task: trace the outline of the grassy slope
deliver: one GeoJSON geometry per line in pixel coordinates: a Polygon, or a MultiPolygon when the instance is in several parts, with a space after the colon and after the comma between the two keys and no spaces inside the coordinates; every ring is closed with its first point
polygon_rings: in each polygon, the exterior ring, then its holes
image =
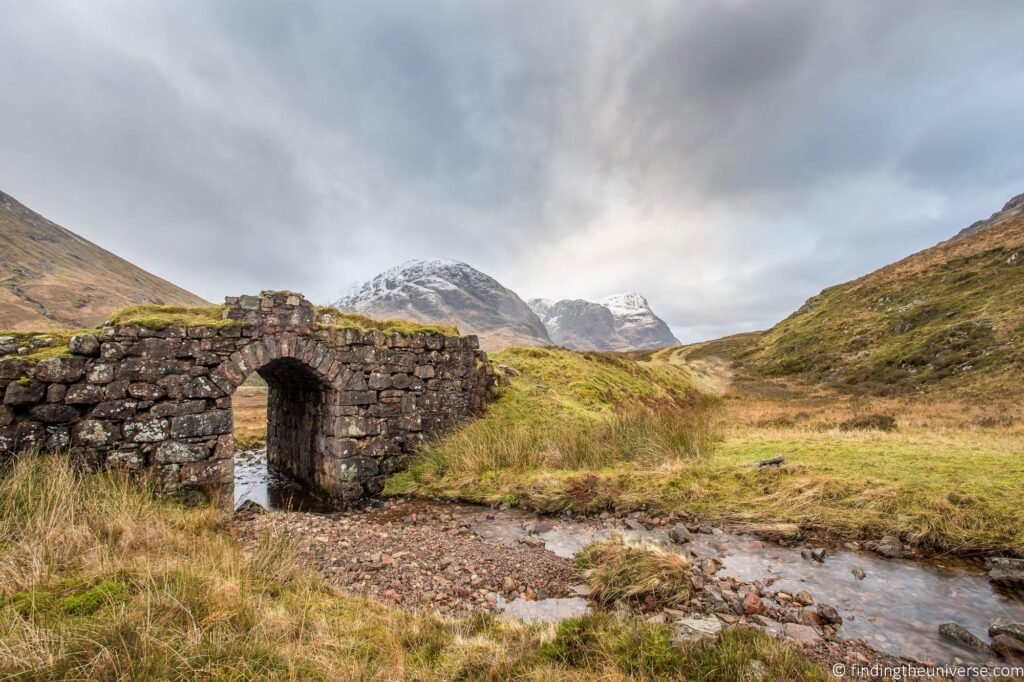
{"type": "Polygon", "coordinates": [[[224,528],[222,516],[214,509],[189,510],[156,500],[121,481],[105,476],[78,477],[62,459],[25,457],[0,475],[0,677],[15,679],[315,680],[474,679],[573,680],[682,679],[731,681],[746,675],[751,658],[763,661],[773,679],[824,680],[827,676],[785,645],[752,631],[727,632],[721,643],[678,651],[672,646],[670,628],[636,618],[595,615],[563,622],[558,628],[501,622],[486,615],[460,621],[402,611],[339,592],[311,574],[297,562],[286,537],[266,537],[256,551],[245,555],[224,528]]]}
{"type": "Polygon", "coordinates": [[[151,274],[40,216],[5,194],[0,193],[0,251],[5,257],[0,263],[0,328],[27,329],[54,329],[92,326],[100,323],[116,308],[141,303],[203,305],[203,299],[151,274]]]}
{"type": "Polygon", "coordinates": [[[987,397],[998,391],[1020,397],[1024,364],[1024,318],[1019,307],[1024,295],[1024,217],[1014,216],[979,232],[935,246],[854,281],[826,289],[790,316],[747,346],[736,345],[727,351],[749,370],[768,375],[792,375],[846,389],[878,395],[923,392],[942,394],[950,392],[987,397]],[[1016,266],[1007,262],[1017,253],[1016,266]]]}
{"type": "Polygon", "coordinates": [[[851,538],[875,538],[892,532],[931,549],[964,552],[1007,550],[1024,554],[1024,456],[1021,423],[1013,421],[990,423],[998,415],[958,405],[924,407],[903,400],[857,399],[797,386],[761,383],[743,387],[714,353],[677,349],[647,355],[648,360],[603,360],[570,351],[513,349],[494,356],[520,373],[484,417],[422,452],[411,473],[393,480],[389,489],[488,503],[507,502],[546,511],[569,508],[589,512],[612,508],[688,511],[707,517],[746,521],[792,522],[851,538]],[[652,411],[671,418],[643,422],[647,437],[638,441],[618,434],[629,429],[593,432],[593,424],[617,422],[615,407],[638,401],[657,404],[671,395],[673,408],[652,411]],[[842,423],[880,408],[897,415],[898,431],[844,430],[842,423]],[[755,462],[784,453],[788,462],[779,469],[755,469],[755,462]],[[716,408],[693,398],[697,390],[723,394],[716,408]],[[657,446],[658,432],[675,431],[677,447],[657,446]],[[574,451],[576,441],[593,442],[596,453],[574,451]],[[550,455],[552,450],[573,450],[572,457],[550,455]],[[720,429],[707,411],[719,414],[720,429]],[[523,430],[542,436],[523,439],[523,430]],[[685,434],[700,447],[687,446],[685,434]]]}

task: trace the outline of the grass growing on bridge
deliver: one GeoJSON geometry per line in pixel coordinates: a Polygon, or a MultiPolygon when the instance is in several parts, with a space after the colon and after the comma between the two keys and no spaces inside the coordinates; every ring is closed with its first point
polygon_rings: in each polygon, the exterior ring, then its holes
{"type": "Polygon", "coordinates": [[[669,626],[600,614],[566,621],[557,628],[500,622],[490,615],[458,620],[407,612],[339,592],[311,574],[295,557],[289,537],[268,535],[253,552],[245,554],[227,531],[224,517],[216,509],[187,509],[155,499],[115,476],[77,474],[62,458],[23,456],[0,473],[0,678],[27,679],[417,680],[482,679],[521,680],[587,680],[686,679],[728,682],[743,676],[752,657],[765,663],[774,679],[823,680],[828,677],[787,646],[754,632],[729,632],[721,643],[681,651],[672,647],[669,626]]]}
{"type": "Polygon", "coordinates": [[[172,327],[189,327],[206,326],[217,327],[239,325],[239,321],[223,319],[224,305],[194,307],[157,305],[138,305],[124,308],[113,313],[108,320],[108,325],[124,325],[135,324],[154,331],[159,331],[172,327]]]}
{"type": "Polygon", "coordinates": [[[440,324],[429,324],[412,321],[392,319],[378,319],[355,313],[342,312],[334,307],[317,307],[317,317],[321,327],[338,329],[353,328],[363,331],[377,330],[389,335],[395,333],[402,335],[409,335],[419,333],[433,333],[453,336],[460,335],[458,330],[455,326],[440,324]]]}

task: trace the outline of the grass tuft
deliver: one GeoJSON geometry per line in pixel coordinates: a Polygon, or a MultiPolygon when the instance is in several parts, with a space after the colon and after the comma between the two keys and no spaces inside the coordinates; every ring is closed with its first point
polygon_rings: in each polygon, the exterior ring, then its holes
{"type": "Polygon", "coordinates": [[[576,557],[576,566],[582,571],[592,591],[592,596],[599,602],[610,605],[621,600],[641,604],[648,607],[680,605],[689,598],[691,589],[689,564],[683,555],[671,552],[650,544],[627,542],[621,536],[589,544],[576,557]]]}

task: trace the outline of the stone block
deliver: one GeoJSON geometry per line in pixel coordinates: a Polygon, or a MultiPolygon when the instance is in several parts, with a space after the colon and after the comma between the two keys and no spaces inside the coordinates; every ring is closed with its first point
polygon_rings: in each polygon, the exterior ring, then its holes
{"type": "Polygon", "coordinates": [[[210,377],[201,376],[195,377],[184,383],[182,389],[182,395],[186,398],[216,398],[225,395],[225,391],[220,388],[210,377]]]}
{"type": "Polygon", "coordinates": [[[46,392],[46,384],[35,380],[20,380],[10,382],[8,385],[4,395],[3,403],[7,405],[26,405],[39,403],[44,400],[46,392]]]}
{"type": "Polygon", "coordinates": [[[120,430],[114,425],[106,421],[90,419],[78,422],[72,426],[72,443],[87,447],[97,447],[111,444],[120,437],[120,430]]]}
{"type": "Polygon", "coordinates": [[[91,417],[99,419],[127,419],[134,415],[138,409],[138,402],[133,400],[113,400],[111,401],[104,401],[100,403],[92,410],[91,417]]]}
{"type": "Polygon", "coordinates": [[[175,438],[184,438],[210,436],[230,433],[232,429],[232,415],[230,410],[213,410],[199,414],[178,416],[172,419],[170,434],[175,438]]]}
{"type": "Polygon", "coordinates": [[[106,396],[106,392],[102,386],[87,384],[74,384],[66,389],[64,397],[64,402],[71,405],[79,404],[83,405],[96,404],[104,400],[106,396]]]}
{"type": "Polygon", "coordinates": [[[150,409],[150,414],[155,417],[171,417],[201,413],[207,409],[207,404],[205,400],[182,400],[180,401],[167,401],[158,403],[150,409]]]}
{"type": "Polygon", "coordinates": [[[86,380],[93,384],[107,384],[114,380],[115,374],[115,368],[113,364],[96,364],[89,368],[86,374],[86,380]]]}
{"type": "Polygon", "coordinates": [[[13,409],[5,405],[0,405],[0,427],[7,426],[13,423],[15,417],[13,409]]]}
{"type": "Polygon", "coordinates": [[[377,399],[377,395],[376,391],[342,391],[337,394],[337,404],[342,406],[351,405],[368,405],[374,403],[377,399]]]}
{"type": "Polygon", "coordinates": [[[126,353],[124,345],[122,343],[114,341],[108,341],[101,344],[100,353],[100,357],[106,361],[118,361],[122,359],[126,353]]]}
{"type": "Polygon", "coordinates": [[[370,476],[376,475],[379,471],[379,464],[375,459],[368,457],[352,457],[335,462],[332,473],[335,479],[339,481],[349,482],[364,479],[370,476]]]}
{"type": "Polygon", "coordinates": [[[52,384],[47,387],[46,396],[46,401],[50,403],[58,403],[63,402],[67,392],[67,386],[63,384],[52,384]]]}
{"type": "Polygon", "coordinates": [[[166,394],[165,389],[157,385],[143,382],[135,382],[128,385],[128,394],[132,397],[141,400],[155,401],[163,398],[166,394]]]}
{"type": "Polygon", "coordinates": [[[334,435],[340,438],[356,438],[371,435],[376,435],[380,433],[380,425],[379,421],[360,416],[344,416],[336,419],[334,427],[334,435]]]}
{"type": "Polygon", "coordinates": [[[71,444],[70,427],[64,423],[57,425],[48,425],[46,428],[46,437],[44,446],[47,451],[54,452],[62,452],[67,450],[71,444]]]}
{"type": "Polygon", "coordinates": [[[71,383],[81,379],[85,372],[85,362],[83,358],[48,358],[37,362],[34,374],[36,379],[49,383],[71,383]]]}
{"type": "Polygon", "coordinates": [[[142,469],[145,464],[145,459],[143,454],[136,448],[121,447],[108,454],[106,460],[106,468],[113,470],[124,470],[133,471],[142,469]]]}
{"type": "Polygon", "coordinates": [[[69,405],[50,403],[41,404],[33,406],[29,411],[30,416],[34,419],[47,424],[59,424],[70,423],[78,420],[80,416],[77,409],[69,405]]]}
{"type": "Polygon", "coordinates": [[[170,425],[168,420],[163,418],[152,418],[135,421],[129,421],[124,424],[123,431],[125,439],[137,443],[148,443],[159,442],[167,439],[170,425]]]}
{"type": "Polygon", "coordinates": [[[153,452],[154,460],[160,464],[193,462],[201,460],[207,457],[206,449],[200,444],[193,444],[185,443],[175,440],[168,440],[159,444],[153,452]]]}
{"type": "Polygon", "coordinates": [[[104,397],[108,400],[115,400],[125,398],[127,395],[127,389],[130,383],[128,380],[120,380],[106,384],[103,389],[104,397]]]}
{"type": "Polygon", "coordinates": [[[100,341],[94,334],[85,334],[83,335],[76,335],[72,337],[69,343],[69,350],[72,354],[90,357],[97,357],[100,353],[100,341]]]}

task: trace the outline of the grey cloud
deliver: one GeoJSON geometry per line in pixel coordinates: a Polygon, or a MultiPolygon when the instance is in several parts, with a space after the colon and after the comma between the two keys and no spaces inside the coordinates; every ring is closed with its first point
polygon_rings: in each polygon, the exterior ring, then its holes
{"type": "Polygon", "coordinates": [[[349,284],[407,258],[442,256],[465,260],[528,295],[595,297],[619,290],[641,290],[683,339],[769,326],[824,286],[850,278],[945,238],[1023,189],[1024,52],[1016,49],[1024,22],[1024,8],[1012,1],[908,3],[793,0],[677,3],[519,2],[275,2],[270,1],[35,3],[0,0],[1,188],[75,231],[208,298],[267,287],[289,287],[328,301],[349,284]],[[623,247],[594,248],[594,238],[623,247]]]}

